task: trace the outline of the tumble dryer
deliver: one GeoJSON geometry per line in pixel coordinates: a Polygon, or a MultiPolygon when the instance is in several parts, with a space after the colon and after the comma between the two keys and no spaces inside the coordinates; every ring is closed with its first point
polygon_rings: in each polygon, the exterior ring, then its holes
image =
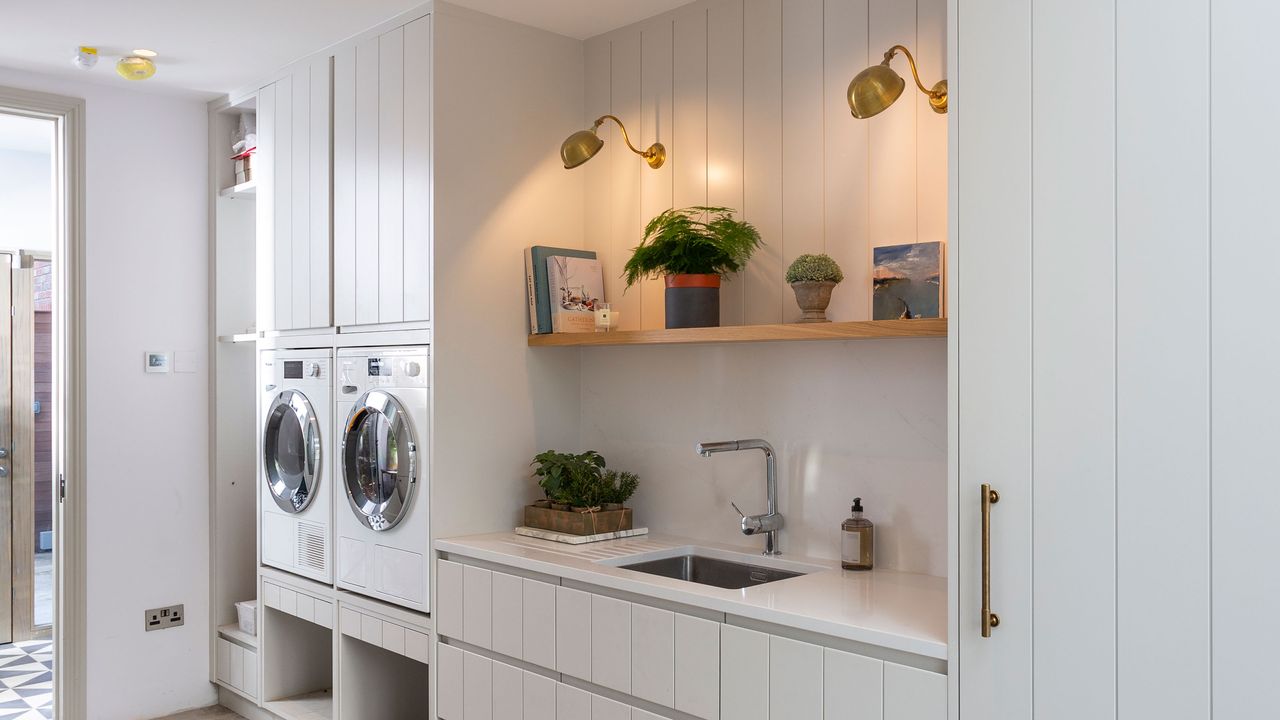
{"type": "Polygon", "coordinates": [[[263,564],[326,583],[332,583],[331,536],[333,503],[330,476],[329,444],[326,437],[331,428],[331,350],[278,350],[262,352],[260,377],[263,383],[263,405],[260,419],[261,437],[262,480],[260,497],[261,551],[263,564]]]}
{"type": "Polygon", "coordinates": [[[429,348],[423,347],[340,349],[336,360],[337,480],[337,587],[423,612],[429,612],[430,515],[428,486],[430,435],[429,348]]]}

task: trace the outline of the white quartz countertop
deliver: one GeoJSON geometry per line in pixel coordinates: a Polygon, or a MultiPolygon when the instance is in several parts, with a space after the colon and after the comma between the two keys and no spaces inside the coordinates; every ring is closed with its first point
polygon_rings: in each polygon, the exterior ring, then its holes
{"type": "Polygon", "coordinates": [[[671,555],[696,546],[701,551],[756,554],[759,550],[673,537],[653,535],[572,546],[506,532],[436,540],[439,551],[568,579],[638,595],[647,596],[942,660],[947,658],[946,578],[886,570],[863,572],[841,570],[839,562],[784,555],[775,561],[758,556],[747,561],[774,567],[809,570],[808,574],[737,590],[725,589],[614,567],[634,555],[671,555]]]}

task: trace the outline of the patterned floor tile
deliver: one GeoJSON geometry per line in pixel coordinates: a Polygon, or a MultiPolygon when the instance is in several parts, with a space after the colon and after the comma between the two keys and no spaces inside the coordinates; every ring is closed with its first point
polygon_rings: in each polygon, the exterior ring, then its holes
{"type": "Polygon", "coordinates": [[[52,698],[52,643],[47,640],[14,643],[0,646],[0,720],[49,720],[53,719],[52,698]]]}

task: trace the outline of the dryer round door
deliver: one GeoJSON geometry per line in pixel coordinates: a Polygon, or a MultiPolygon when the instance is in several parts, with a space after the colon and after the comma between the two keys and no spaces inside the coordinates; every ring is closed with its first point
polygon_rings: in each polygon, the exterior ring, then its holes
{"type": "Polygon", "coordinates": [[[278,394],[268,409],[264,426],[263,450],[266,480],[273,499],[279,508],[288,513],[300,513],[308,507],[315,497],[322,458],[322,447],[319,422],[311,404],[303,393],[293,390],[285,390],[278,394]]]}
{"type": "Polygon", "coordinates": [[[342,438],[341,461],[345,491],[356,517],[367,527],[375,531],[389,530],[404,518],[413,496],[416,483],[417,439],[408,413],[394,396],[382,390],[372,390],[361,396],[355,403],[346,421],[342,438]]]}

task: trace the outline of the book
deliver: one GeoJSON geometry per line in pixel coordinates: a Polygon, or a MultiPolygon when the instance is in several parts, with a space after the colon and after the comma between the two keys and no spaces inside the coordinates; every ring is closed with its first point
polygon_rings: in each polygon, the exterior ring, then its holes
{"type": "Polygon", "coordinates": [[[533,246],[524,251],[527,297],[529,316],[529,334],[544,334],[553,332],[552,321],[552,297],[549,291],[547,257],[559,256],[595,259],[597,254],[593,251],[543,246],[533,246]]]}
{"type": "Polygon", "coordinates": [[[594,312],[599,303],[603,302],[604,287],[601,263],[596,259],[564,256],[549,256],[547,260],[549,290],[552,298],[552,328],[554,333],[571,333],[594,332],[595,327],[594,312]]]}

